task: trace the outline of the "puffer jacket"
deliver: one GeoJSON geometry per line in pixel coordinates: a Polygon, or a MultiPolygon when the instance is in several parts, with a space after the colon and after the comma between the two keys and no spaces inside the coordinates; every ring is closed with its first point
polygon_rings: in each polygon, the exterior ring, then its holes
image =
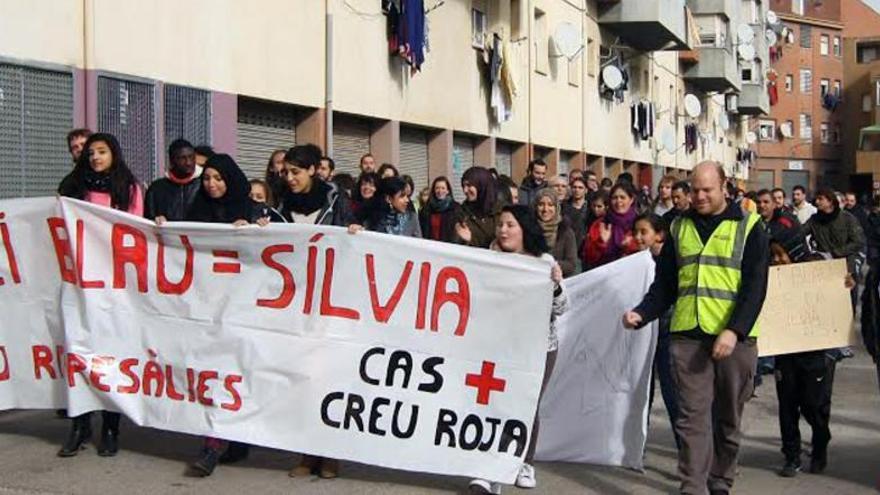
{"type": "Polygon", "coordinates": [[[817,251],[829,253],[834,258],[846,258],[849,272],[855,273],[857,260],[865,245],[864,233],[857,219],[847,211],[838,210],[830,221],[826,223],[820,222],[821,212],[810,218],[805,227],[805,234],[811,235],[817,251]]]}

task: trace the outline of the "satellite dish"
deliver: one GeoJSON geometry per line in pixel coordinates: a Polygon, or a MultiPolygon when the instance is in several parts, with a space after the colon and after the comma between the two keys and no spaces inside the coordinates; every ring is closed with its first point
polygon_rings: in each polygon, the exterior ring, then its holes
{"type": "Polygon", "coordinates": [[[755,36],[754,31],[750,25],[744,23],[739,25],[737,31],[738,37],[738,41],[741,43],[747,44],[752,42],[755,36]]]}
{"type": "Polygon", "coordinates": [[[771,25],[776,25],[779,21],[779,19],[777,15],[774,11],[770,10],[769,9],[766,15],[766,22],[771,25]]]}
{"type": "Polygon", "coordinates": [[[778,36],[773,30],[770,29],[766,30],[765,35],[766,40],[769,45],[775,45],[778,41],[778,36]]]}
{"type": "Polygon", "coordinates": [[[612,65],[607,65],[602,71],[602,78],[605,85],[609,88],[613,90],[617,89],[622,85],[623,81],[623,76],[620,70],[616,66],[612,65]]]}
{"type": "Polygon", "coordinates": [[[746,139],[747,143],[752,144],[754,144],[757,140],[757,134],[753,131],[749,131],[746,135],[746,139]]]}
{"type": "Polygon", "coordinates": [[[791,124],[787,122],[785,122],[781,124],[780,123],[779,130],[783,137],[788,138],[794,137],[793,136],[793,130],[791,124]]]}
{"type": "Polygon", "coordinates": [[[694,94],[690,93],[684,97],[684,103],[685,111],[687,115],[693,118],[699,117],[702,113],[702,106],[700,101],[694,94]]]}
{"type": "Polygon", "coordinates": [[[719,117],[719,126],[724,132],[728,131],[730,127],[730,123],[728,115],[725,113],[721,113],[719,117]]]}
{"type": "Polygon", "coordinates": [[[672,127],[665,127],[661,133],[661,146],[666,149],[670,153],[675,153],[676,149],[677,149],[675,131],[672,127]]]}
{"type": "Polygon", "coordinates": [[[749,44],[745,44],[738,47],[738,53],[741,59],[746,60],[754,60],[756,53],[754,46],[749,44]]]}
{"type": "Polygon", "coordinates": [[[567,22],[561,22],[557,27],[552,38],[553,44],[557,54],[562,55],[572,60],[581,50],[583,46],[580,30],[571,23],[567,22]]]}

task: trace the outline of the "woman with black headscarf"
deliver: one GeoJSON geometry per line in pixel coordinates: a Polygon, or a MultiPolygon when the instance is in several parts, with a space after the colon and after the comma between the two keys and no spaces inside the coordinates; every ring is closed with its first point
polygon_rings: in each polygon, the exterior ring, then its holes
{"type": "Polygon", "coordinates": [[[490,171],[482,167],[472,167],[465,172],[462,178],[462,188],[466,199],[462,205],[462,215],[455,227],[457,242],[475,247],[488,248],[495,238],[495,224],[498,213],[496,182],[490,171]]]}
{"type": "Polygon", "coordinates": [[[245,225],[249,223],[256,223],[265,225],[269,220],[261,215],[262,211],[255,202],[250,199],[250,185],[245,175],[233,159],[228,154],[217,154],[208,159],[204,167],[201,177],[201,187],[197,196],[187,215],[186,220],[191,221],[213,223],[231,223],[235,225],[245,225]]]}
{"type": "MultiPolygon", "coordinates": [[[[195,201],[187,215],[187,221],[231,224],[239,226],[255,223],[265,227],[270,221],[265,215],[265,208],[250,199],[250,184],[242,171],[231,157],[225,154],[216,154],[208,159],[202,172],[200,189],[195,201]]],[[[237,442],[228,442],[219,438],[207,437],[199,457],[191,466],[196,475],[209,476],[220,462],[233,462],[245,458],[248,453],[248,446],[237,442]]]]}

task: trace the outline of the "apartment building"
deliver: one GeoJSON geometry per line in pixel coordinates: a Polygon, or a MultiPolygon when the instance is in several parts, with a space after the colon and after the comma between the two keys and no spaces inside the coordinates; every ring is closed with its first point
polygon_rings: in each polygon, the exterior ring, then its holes
{"type": "Polygon", "coordinates": [[[179,136],[233,155],[251,177],[261,177],[271,150],[308,142],[319,144],[336,160],[340,172],[353,172],[361,155],[367,152],[413,176],[420,187],[439,174],[449,176],[455,186],[466,168],[480,164],[521,179],[530,158],[543,157],[555,174],[577,167],[593,169],[601,176],[631,172],[639,183],[653,187],[664,173],[686,174],[696,163],[710,158],[725,163],[730,174],[746,180],[750,166],[740,159],[757,116],[769,110],[764,79],[769,51],[765,41],[767,0],[426,0],[424,61],[416,72],[389,38],[389,16],[375,0],[264,0],[257,4],[227,0],[121,2],[110,0],[7,1],[0,27],[0,198],[50,194],[71,166],[63,136],[69,128],[84,126],[117,134],[134,171],[145,183],[164,174],[166,145],[179,136]],[[490,69],[493,53],[502,53],[514,90],[499,108],[490,69]],[[650,103],[655,119],[647,136],[633,130],[632,106],[650,103]],[[625,76],[625,89],[609,90],[602,74],[612,64],[625,76]],[[701,102],[701,112],[693,117],[686,112],[683,99],[690,93],[701,102]],[[754,35],[744,37],[743,24],[753,27],[754,35]],[[686,134],[697,138],[686,147],[686,134]],[[754,50],[738,50],[745,43],[754,50]]]}

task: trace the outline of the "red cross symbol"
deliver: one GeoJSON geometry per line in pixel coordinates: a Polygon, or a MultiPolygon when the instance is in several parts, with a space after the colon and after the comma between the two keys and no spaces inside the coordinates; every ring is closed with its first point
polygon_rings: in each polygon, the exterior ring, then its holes
{"type": "Polygon", "coordinates": [[[486,361],[483,361],[482,365],[481,374],[467,374],[465,382],[467,386],[475,387],[477,390],[477,396],[476,403],[488,406],[490,393],[494,391],[504,392],[506,385],[506,381],[502,379],[496,378],[494,376],[495,363],[486,361]]]}

